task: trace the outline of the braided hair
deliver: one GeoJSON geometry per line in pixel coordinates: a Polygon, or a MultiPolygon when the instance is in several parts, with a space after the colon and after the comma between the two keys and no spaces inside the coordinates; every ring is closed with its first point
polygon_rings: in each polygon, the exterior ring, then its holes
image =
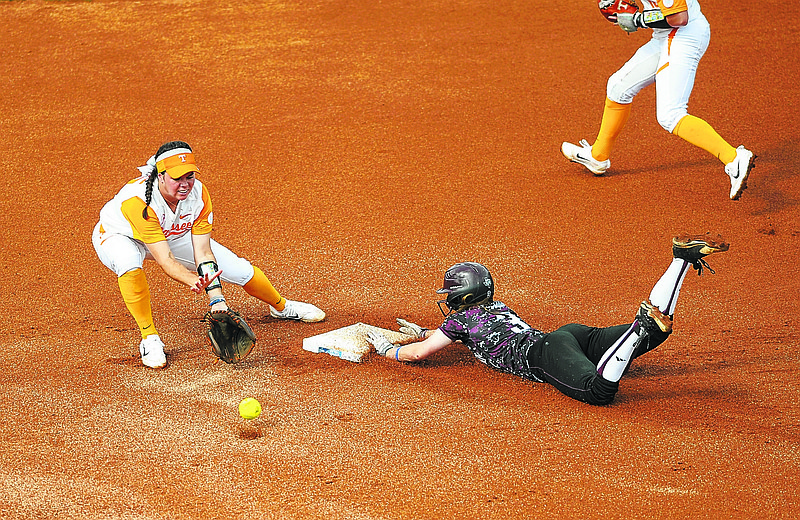
{"type": "Polygon", "coordinates": [[[155,164],[161,154],[167,151],[180,148],[185,148],[191,151],[192,149],[188,143],[181,141],[171,141],[161,145],[153,157],[152,164],[148,160],[148,165],[152,167],[146,182],[145,205],[142,214],[143,219],[147,220],[148,218],[147,210],[152,199],[153,186],[158,173],[157,168],[155,164]]]}

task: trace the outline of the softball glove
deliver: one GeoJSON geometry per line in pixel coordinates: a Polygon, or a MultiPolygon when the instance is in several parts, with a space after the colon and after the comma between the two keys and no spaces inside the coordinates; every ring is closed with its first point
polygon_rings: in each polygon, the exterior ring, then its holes
{"type": "Polygon", "coordinates": [[[248,356],[255,344],[256,337],[251,328],[239,313],[231,309],[221,311],[210,311],[205,314],[204,319],[208,327],[207,333],[212,345],[212,352],[221,360],[229,364],[238,363],[248,356]]]}
{"type": "Polygon", "coordinates": [[[639,8],[635,1],[636,0],[630,0],[630,2],[626,2],[625,0],[598,0],[598,6],[602,15],[610,22],[616,24],[618,23],[618,15],[622,13],[633,14],[638,12],[639,8]]]}

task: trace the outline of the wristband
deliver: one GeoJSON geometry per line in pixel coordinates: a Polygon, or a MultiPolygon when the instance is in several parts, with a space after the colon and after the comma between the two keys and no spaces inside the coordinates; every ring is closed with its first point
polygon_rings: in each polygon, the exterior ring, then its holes
{"type": "Polygon", "coordinates": [[[225,296],[217,296],[210,301],[209,305],[210,307],[216,304],[221,302],[225,302],[227,300],[223,297],[225,296]]]}
{"type": "MultiPolygon", "coordinates": [[[[197,272],[200,277],[202,277],[207,274],[210,277],[214,276],[219,270],[217,263],[213,261],[208,261],[202,263],[197,266],[197,272]]],[[[218,276],[214,281],[205,288],[206,293],[213,289],[221,288],[221,282],[218,276]]]]}
{"type": "Polygon", "coordinates": [[[396,349],[395,357],[396,361],[400,361],[399,358],[399,353],[402,346],[398,346],[396,349]]]}
{"type": "Polygon", "coordinates": [[[666,18],[661,11],[657,9],[658,10],[652,10],[644,11],[639,18],[641,28],[672,28],[667,21],[666,18]]]}

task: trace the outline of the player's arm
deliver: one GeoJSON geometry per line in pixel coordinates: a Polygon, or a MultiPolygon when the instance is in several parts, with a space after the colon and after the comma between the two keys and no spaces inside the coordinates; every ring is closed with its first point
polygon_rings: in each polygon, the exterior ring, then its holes
{"type": "Polygon", "coordinates": [[[689,19],[688,15],[688,11],[682,11],[666,16],[665,18],[668,24],[672,27],[679,27],[687,25],[689,19]]]}
{"type": "Polygon", "coordinates": [[[186,268],[176,260],[171,251],[167,241],[164,240],[145,244],[155,260],[165,273],[171,278],[192,288],[197,281],[197,274],[192,272],[186,268]]]}
{"type": "Polygon", "coordinates": [[[621,12],[616,15],[618,25],[624,30],[629,33],[634,32],[640,28],[649,28],[653,29],[670,28],[685,26],[688,22],[688,11],[684,10],[666,15],[666,17],[659,9],[640,12],[621,12]]]}
{"type": "Polygon", "coordinates": [[[371,331],[367,334],[367,339],[375,348],[379,354],[385,357],[399,361],[403,361],[416,362],[424,359],[435,352],[444,348],[452,343],[452,342],[441,330],[437,329],[433,331],[426,330],[422,336],[410,338],[411,343],[399,344],[392,344],[381,332],[371,331]]]}
{"type": "Polygon", "coordinates": [[[434,353],[450,345],[452,342],[439,328],[432,331],[427,331],[425,339],[416,342],[403,345],[399,345],[384,354],[385,357],[407,362],[417,362],[422,360],[434,353]]]}
{"type": "Polygon", "coordinates": [[[204,234],[192,234],[191,237],[193,248],[195,264],[199,266],[201,263],[208,262],[216,262],[216,259],[211,249],[210,242],[210,233],[204,234]]]}
{"type": "MultiPolygon", "coordinates": [[[[144,243],[151,255],[167,275],[171,278],[190,287],[193,291],[199,293],[215,281],[216,277],[200,277],[180,264],[174,257],[161,227],[157,216],[152,208],[148,207],[140,197],[134,196],[122,202],[120,209],[123,215],[130,225],[133,238],[144,243]]],[[[210,238],[209,240],[209,254],[210,252],[210,238]]]]}
{"type": "Polygon", "coordinates": [[[192,290],[198,293],[205,289],[212,303],[211,307],[211,311],[224,310],[228,308],[224,298],[219,277],[222,271],[219,268],[214,255],[211,249],[211,233],[191,234],[195,264],[198,268],[198,274],[200,278],[195,280],[196,283],[192,290]]]}
{"type": "Polygon", "coordinates": [[[152,256],[165,273],[171,278],[190,287],[194,292],[200,292],[217,278],[209,279],[198,278],[198,275],[187,269],[177,261],[172,253],[167,241],[164,240],[145,244],[152,256]]]}

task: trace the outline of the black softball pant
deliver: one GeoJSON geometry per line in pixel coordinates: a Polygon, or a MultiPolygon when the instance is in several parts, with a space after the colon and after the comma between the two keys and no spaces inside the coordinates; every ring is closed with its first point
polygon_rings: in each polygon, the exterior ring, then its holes
{"type": "MultiPolygon", "coordinates": [[[[567,396],[592,405],[605,405],[612,402],[618,390],[619,383],[606,380],[597,373],[597,364],[604,353],[630,328],[631,324],[618,325],[604,328],[592,327],[580,324],[568,324],[542,337],[528,352],[528,363],[536,376],[552,385],[567,396]]],[[[670,335],[659,331],[643,341],[633,354],[634,359],[659,345],[670,335]]]]}

